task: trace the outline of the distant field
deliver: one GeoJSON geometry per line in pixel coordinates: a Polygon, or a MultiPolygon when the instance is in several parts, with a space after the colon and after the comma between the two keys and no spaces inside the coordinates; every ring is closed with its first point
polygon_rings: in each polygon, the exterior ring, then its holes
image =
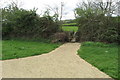
{"type": "Polygon", "coordinates": [[[63,24],[62,29],[65,31],[73,31],[77,32],[78,28],[76,23],[65,23],[67,24],[63,24]]]}
{"type": "Polygon", "coordinates": [[[65,23],[67,24],[63,24],[63,26],[77,26],[77,24],[75,23],[65,23]]]}
{"type": "Polygon", "coordinates": [[[92,42],[84,42],[86,43],[82,43],[81,46],[81,47],[78,51],[78,55],[85,60],[95,66],[100,70],[104,72],[113,78],[118,78],[118,46],[114,44],[107,44],[96,42],[98,43],[92,42]]]}
{"type": "Polygon", "coordinates": [[[78,27],[76,26],[62,26],[62,29],[65,31],[75,31],[75,33],[78,29],[78,27]]]}
{"type": "Polygon", "coordinates": [[[10,59],[21,58],[30,56],[39,55],[45,53],[47,53],[51,51],[60,46],[60,44],[56,43],[57,44],[50,43],[40,42],[26,41],[12,40],[5,40],[3,41],[2,42],[2,59],[5,60],[10,59]]]}

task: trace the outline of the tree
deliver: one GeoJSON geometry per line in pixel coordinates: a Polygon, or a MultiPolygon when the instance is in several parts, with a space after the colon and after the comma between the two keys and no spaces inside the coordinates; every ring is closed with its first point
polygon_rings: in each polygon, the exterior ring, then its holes
{"type": "Polygon", "coordinates": [[[2,29],[3,33],[2,36],[3,34],[3,38],[10,38],[8,37],[13,38],[15,37],[20,38],[28,38],[28,39],[32,37],[33,38],[47,38],[54,34],[55,33],[61,29],[59,29],[59,25],[58,23],[54,21],[53,17],[50,16],[49,11],[50,10],[45,11],[44,15],[41,17],[36,13],[37,9],[33,8],[35,9],[30,10],[26,10],[22,8],[19,8],[15,2],[13,3],[12,3],[8,6],[4,8],[2,8],[2,13],[3,21],[2,25],[3,25],[2,29]]]}
{"type": "Polygon", "coordinates": [[[116,4],[117,3],[112,0],[108,0],[104,2],[103,0],[96,2],[94,2],[96,6],[97,5],[103,12],[104,13],[108,16],[112,16],[112,14],[114,14],[116,8],[117,8],[116,4]]]}
{"type": "Polygon", "coordinates": [[[93,2],[83,2],[83,3],[78,5],[78,6],[75,10],[77,21],[78,25],[79,23],[79,28],[78,32],[79,40],[84,41],[96,41],[111,42],[117,42],[118,40],[118,33],[117,28],[118,30],[117,24],[120,22],[118,22],[116,17],[114,17],[116,18],[112,17],[113,12],[112,14],[111,12],[115,11],[114,8],[115,10],[114,6],[113,9],[111,4],[113,3],[104,2],[106,3],[100,2],[95,2],[97,3],[93,2]]]}
{"type": "Polygon", "coordinates": [[[60,22],[63,16],[63,12],[64,4],[62,1],[59,8],[59,6],[52,7],[48,5],[47,6],[47,11],[48,9],[50,13],[51,10],[54,14],[53,17],[55,17],[55,20],[58,21],[59,20],[60,22]]]}
{"type": "Polygon", "coordinates": [[[117,7],[116,12],[117,16],[120,16],[120,1],[116,3],[117,5],[117,7]]]}
{"type": "MultiPolygon", "coordinates": [[[[114,2],[113,0],[106,0],[105,2],[104,0],[98,0],[97,2],[96,0],[92,1],[87,0],[87,2],[83,2],[81,5],[80,3],[77,5],[78,9],[83,9],[81,10],[82,11],[82,10],[90,10],[90,9],[94,12],[96,11],[96,14],[103,14],[107,16],[112,16],[113,14],[116,14],[116,10],[118,8],[118,4],[120,4],[118,3],[120,0],[118,0],[117,2],[114,2]]],[[[76,16],[76,12],[74,12],[76,16]]],[[[78,11],[78,10],[75,10],[75,11],[78,11]]],[[[77,9],[77,8],[76,8],[77,9]]],[[[80,11],[80,10],[79,10],[80,11]]],[[[77,14],[78,14],[78,13],[77,14]]]]}

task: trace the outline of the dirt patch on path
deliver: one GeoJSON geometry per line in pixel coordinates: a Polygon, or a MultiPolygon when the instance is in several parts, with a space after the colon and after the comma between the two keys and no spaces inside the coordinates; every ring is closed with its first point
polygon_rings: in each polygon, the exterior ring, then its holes
{"type": "Polygon", "coordinates": [[[53,51],[47,54],[44,54],[36,56],[24,58],[11,60],[2,61],[3,67],[3,77],[6,78],[110,78],[109,76],[104,73],[100,71],[96,68],[91,65],[82,59],[77,55],[77,50],[79,49],[80,45],[79,43],[66,43],[61,46],[53,51]]]}

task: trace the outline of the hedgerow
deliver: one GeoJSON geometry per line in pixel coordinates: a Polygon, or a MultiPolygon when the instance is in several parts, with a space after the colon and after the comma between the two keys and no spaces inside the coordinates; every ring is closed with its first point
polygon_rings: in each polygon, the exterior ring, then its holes
{"type": "Polygon", "coordinates": [[[2,9],[2,33],[3,39],[8,38],[36,38],[40,37],[47,38],[49,37],[58,31],[60,31],[59,24],[59,22],[54,20],[54,17],[48,15],[41,17],[36,13],[37,10],[35,9],[31,10],[27,10],[20,8],[19,8],[15,5],[11,5],[7,7],[2,9]]]}
{"type": "Polygon", "coordinates": [[[120,23],[120,17],[118,16],[114,17],[111,15],[107,15],[107,11],[105,11],[101,9],[100,10],[98,5],[90,3],[89,5],[87,4],[85,4],[75,9],[75,11],[77,15],[76,19],[77,21],[77,23],[79,27],[77,34],[78,38],[77,36],[78,39],[76,40],[81,41],[95,41],[104,42],[111,43],[115,42],[115,43],[119,41],[119,36],[120,28],[119,30],[120,26],[119,27],[120,23]],[[98,7],[96,9],[95,5],[98,7]]]}

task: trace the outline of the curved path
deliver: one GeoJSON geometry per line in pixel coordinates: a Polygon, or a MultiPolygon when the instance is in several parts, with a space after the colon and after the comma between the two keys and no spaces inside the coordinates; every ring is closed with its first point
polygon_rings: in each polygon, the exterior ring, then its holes
{"type": "Polygon", "coordinates": [[[3,67],[3,78],[110,78],[109,76],[104,73],[100,71],[96,68],[91,65],[82,59],[77,55],[77,50],[79,49],[80,45],[79,43],[66,43],[61,46],[53,51],[47,54],[44,54],[36,56],[24,58],[11,60],[2,61],[3,67]]]}

